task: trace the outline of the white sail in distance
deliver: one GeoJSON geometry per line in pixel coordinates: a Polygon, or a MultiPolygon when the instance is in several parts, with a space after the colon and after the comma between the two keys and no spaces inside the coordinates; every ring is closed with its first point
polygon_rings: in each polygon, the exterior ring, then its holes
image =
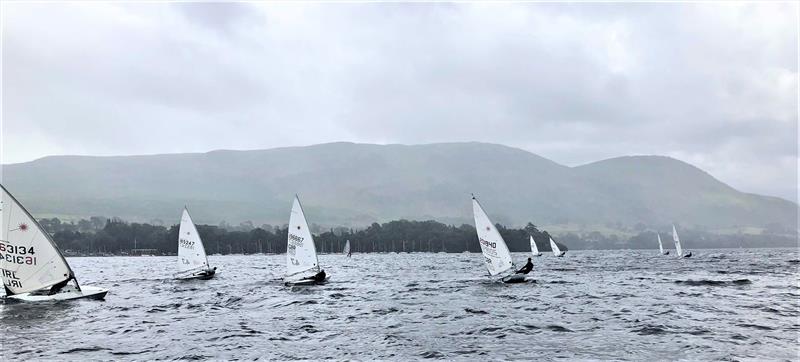
{"type": "Polygon", "coordinates": [[[350,254],[351,248],[349,239],[348,241],[347,239],[345,245],[343,249],[343,254],[348,255],[346,254],[350,254]]]}
{"type": "Polygon", "coordinates": [[[658,242],[659,246],[660,253],[663,254],[664,254],[664,251],[661,238],[659,233],[657,233],[658,242]]]}
{"type": "Polygon", "coordinates": [[[505,242],[493,223],[490,220],[478,201],[473,196],[473,208],[476,231],[484,258],[484,261],[490,275],[493,276],[506,272],[514,268],[510,252],[505,242]]]}
{"type": "Polygon", "coordinates": [[[178,273],[184,273],[196,270],[203,270],[209,268],[208,261],[204,246],[196,227],[190,216],[187,208],[184,208],[181,218],[181,222],[179,227],[178,242],[178,273]]]}
{"type": "Polygon", "coordinates": [[[290,216],[287,243],[287,266],[286,279],[300,279],[313,276],[320,271],[317,255],[313,238],[309,229],[299,198],[295,196],[290,216]]]}
{"type": "Polygon", "coordinates": [[[533,237],[529,235],[530,239],[531,251],[534,257],[535,256],[539,256],[538,246],[537,246],[533,237]]]}
{"type": "Polygon", "coordinates": [[[13,294],[26,293],[50,287],[54,285],[74,278],[74,274],[63,256],[50,236],[28,212],[1,184],[2,198],[0,202],[0,230],[0,275],[7,291],[13,294]]]}
{"type": "Polygon", "coordinates": [[[559,248],[552,238],[549,239],[549,240],[552,251],[555,256],[559,256],[561,253],[560,249],[559,248]]]}
{"type": "Polygon", "coordinates": [[[672,225],[672,234],[676,249],[676,253],[678,257],[682,257],[683,256],[682,249],[679,237],[677,233],[676,229],[674,225],[672,225]]]}

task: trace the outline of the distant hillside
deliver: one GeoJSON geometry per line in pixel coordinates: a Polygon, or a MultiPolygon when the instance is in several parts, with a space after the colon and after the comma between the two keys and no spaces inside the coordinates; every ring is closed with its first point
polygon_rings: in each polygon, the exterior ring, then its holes
{"type": "Polygon", "coordinates": [[[403,218],[418,220],[433,219],[448,223],[471,223],[470,193],[475,193],[496,222],[518,226],[530,221],[539,224],[609,223],[661,225],[673,222],[713,227],[727,227],[741,225],[761,226],[772,223],[790,226],[797,220],[797,205],[786,200],[739,192],[697,168],[675,159],[657,156],[622,157],[571,168],[519,149],[484,143],[448,143],[410,146],[332,143],[311,146],[249,151],[214,151],[206,153],[107,157],[55,156],[24,163],[3,166],[4,184],[37,216],[82,217],[97,215],[144,221],[160,219],[169,224],[178,220],[183,205],[188,205],[196,222],[216,224],[224,220],[233,225],[249,219],[255,223],[283,224],[287,222],[292,196],[299,193],[311,222],[323,225],[363,226],[371,223],[403,218]]]}

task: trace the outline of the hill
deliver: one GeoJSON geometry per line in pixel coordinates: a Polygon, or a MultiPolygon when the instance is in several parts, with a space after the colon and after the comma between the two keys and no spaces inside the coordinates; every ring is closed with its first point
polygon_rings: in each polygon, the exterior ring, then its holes
{"type": "Polygon", "coordinates": [[[52,156],[25,163],[3,166],[4,185],[37,216],[76,218],[97,215],[144,221],[159,219],[169,224],[178,219],[183,205],[188,205],[197,223],[242,222],[286,224],[293,194],[299,194],[311,222],[323,225],[361,226],[395,219],[428,220],[471,224],[470,192],[477,195],[495,222],[516,226],[532,221],[538,225],[619,223],[625,225],[660,225],[674,222],[707,227],[762,226],[769,224],[794,225],[797,215],[797,205],[787,200],[739,192],[699,169],[681,161],[661,156],[620,157],[571,168],[517,148],[481,143],[446,143],[422,145],[384,145],[333,143],[309,146],[246,151],[221,150],[203,153],[100,157],[86,156],[52,156]]]}

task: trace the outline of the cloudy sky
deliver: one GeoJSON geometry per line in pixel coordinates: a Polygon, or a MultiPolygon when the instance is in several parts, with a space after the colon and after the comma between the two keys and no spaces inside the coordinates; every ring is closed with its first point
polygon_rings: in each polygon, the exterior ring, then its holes
{"type": "Polygon", "coordinates": [[[692,163],[740,190],[797,199],[798,127],[798,5],[792,2],[760,4],[558,4],[550,3],[512,4],[328,4],[100,3],[4,3],[2,7],[2,163],[22,162],[54,154],[110,155],[208,151],[215,149],[256,149],[340,141],[411,144],[450,141],[485,141],[519,147],[567,165],[577,165],[615,156],[638,154],[668,155],[692,163]]]}

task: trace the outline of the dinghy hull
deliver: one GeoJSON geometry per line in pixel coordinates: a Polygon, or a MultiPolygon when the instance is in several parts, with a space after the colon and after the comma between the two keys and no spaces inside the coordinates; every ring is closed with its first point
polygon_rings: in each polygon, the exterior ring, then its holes
{"type": "Polygon", "coordinates": [[[208,280],[214,277],[216,273],[215,269],[209,269],[209,270],[197,272],[190,274],[176,277],[176,279],[181,280],[208,280]]]}
{"type": "Polygon", "coordinates": [[[558,257],[564,257],[566,252],[564,251],[563,251],[556,256],[558,257]]]}
{"type": "Polygon", "coordinates": [[[103,300],[108,293],[108,289],[90,286],[82,286],[80,291],[74,288],[65,288],[61,292],[51,295],[45,295],[33,293],[26,293],[18,294],[6,297],[9,300],[28,302],[39,302],[62,301],[84,299],[103,300]]]}
{"type": "Polygon", "coordinates": [[[295,281],[286,281],[283,283],[287,286],[304,286],[321,285],[326,284],[329,279],[329,277],[327,277],[323,280],[319,280],[310,278],[306,279],[303,279],[295,281]]]}
{"type": "Polygon", "coordinates": [[[535,283],[536,281],[533,277],[521,274],[513,274],[515,275],[510,275],[501,279],[503,283],[511,284],[520,283],[535,283]]]}

